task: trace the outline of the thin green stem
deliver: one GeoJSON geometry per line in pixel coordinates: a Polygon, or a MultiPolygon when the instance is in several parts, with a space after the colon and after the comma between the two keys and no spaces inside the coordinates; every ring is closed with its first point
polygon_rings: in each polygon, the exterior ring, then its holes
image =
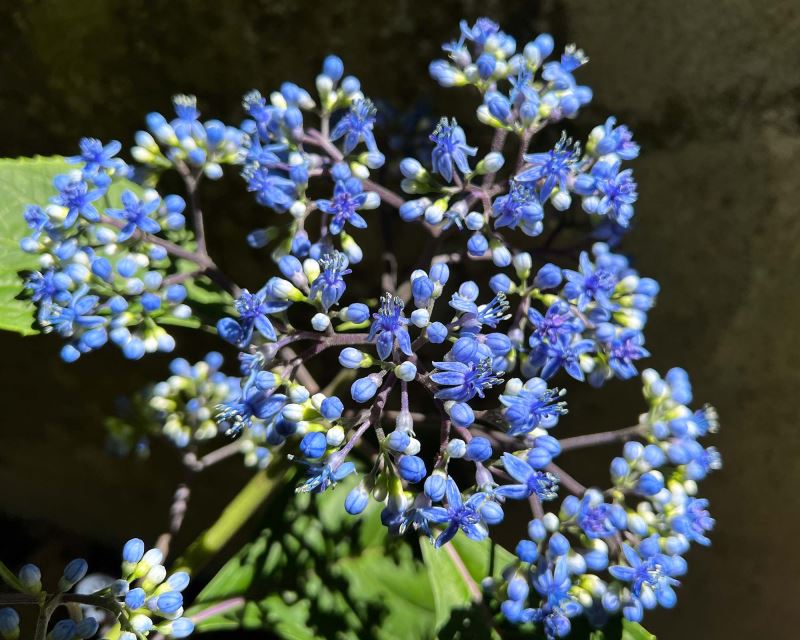
{"type": "Polygon", "coordinates": [[[275,460],[267,469],[256,474],[223,511],[215,523],[198,537],[175,563],[176,569],[196,574],[223,548],[260,507],[267,503],[279,488],[295,473],[295,469],[290,467],[288,460],[275,460]]]}
{"type": "Polygon", "coordinates": [[[0,562],[0,578],[10,587],[18,591],[25,591],[25,590],[22,584],[16,576],[4,563],[0,562]]]}

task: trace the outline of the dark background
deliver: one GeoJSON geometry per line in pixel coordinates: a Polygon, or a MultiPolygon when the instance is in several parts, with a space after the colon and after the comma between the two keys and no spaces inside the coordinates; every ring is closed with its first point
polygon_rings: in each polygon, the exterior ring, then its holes
{"type": "MultiPolygon", "coordinates": [[[[711,549],[693,550],[676,612],[649,615],[646,626],[663,638],[709,639],[792,636],[784,627],[795,618],[800,562],[797,546],[800,439],[795,398],[800,385],[798,321],[800,257],[800,8],[792,0],[529,2],[514,1],[362,2],[237,1],[215,2],[77,1],[4,1],[0,13],[0,155],[71,154],[83,134],[130,143],[148,110],[166,111],[173,92],[197,93],[204,115],[238,123],[240,96],[253,86],[267,92],[287,78],[310,88],[324,53],[338,52],[370,96],[409,106],[425,96],[434,115],[472,112],[464,90],[441,91],[427,76],[426,67],[442,43],[455,35],[458,19],[490,15],[522,43],[545,29],[562,45],[575,40],[592,58],[578,78],[595,90],[595,100],[572,127],[584,133],[611,113],[632,127],[644,151],[634,165],[640,188],[636,227],[624,246],[642,273],[658,278],[663,290],[647,331],[652,367],[684,366],[692,375],[697,401],[716,404],[724,427],[713,443],[724,453],[725,469],[702,485],[718,521],[711,549]]],[[[168,357],[150,357],[133,366],[108,348],[71,366],[60,363],[56,338],[0,335],[2,420],[0,444],[0,555],[16,567],[25,557],[53,567],[78,552],[106,563],[130,534],[152,540],[163,527],[171,493],[180,476],[172,451],[156,448],[149,463],[110,459],[103,449],[102,418],[114,411],[114,398],[162,376],[168,357]]],[[[259,210],[242,198],[208,210],[212,252],[247,286],[264,280],[266,255],[246,249],[242,238],[259,210]]],[[[578,433],[630,424],[644,408],[636,382],[612,384],[600,394],[579,393],[580,406],[564,428],[578,433]]],[[[235,492],[247,474],[234,462],[213,469],[196,492],[185,537],[199,530],[235,492]]],[[[218,344],[213,340],[178,336],[185,355],[198,356],[218,344]]],[[[240,188],[235,176],[210,190],[210,203],[222,203],[228,189],[240,188]]],[[[473,126],[477,141],[485,130],[473,126]]]]}

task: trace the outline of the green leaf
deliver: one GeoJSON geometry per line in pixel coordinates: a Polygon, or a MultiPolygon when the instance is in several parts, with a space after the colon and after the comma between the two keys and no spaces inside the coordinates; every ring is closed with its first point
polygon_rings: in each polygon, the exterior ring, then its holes
{"type": "Polygon", "coordinates": [[[0,329],[17,332],[23,335],[31,335],[39,332],[33,327],[34,305],[27,300],[17,299],[22,290],[22,283],[17,272],[34,269],[38,266],[37,256],[21,251],[19,241],[30,232],[22,215],[27,204],[46,204],[54,192],[52,178],[68,169],[69,165],[61,158],[36,158],[0,159],[0,329]]]}
{"type": "MultiPolygon", "coordinates": [[[[233,299],[228,292],[224,290],[207,276],[200,276],[187,279],[183,282],[187,293],[187,303],[192,309],[194,315],[198,315],[213,324],[220,318],[234,313],[233,304],[233,299]]],[[[176,260],[177,273],[191,273],[197,271],[197,265],[187,260],[176,260]]],[[[166,318],[163,323],[178,324],[166,318]]],[[[194,321],[199,323],[198,319],[193,318],[194,321]]]]}
{"type": "Polygon", "coordinates": [[[471,606],[472,600],[469,587],[445,548],[436,549],[426,538],[420,538],[420,546],[433,593],[435,609],[436,629],[441,628],[449,620],[453,609],[467,608],[471,606]]]}
{"type": "Polygon", "coordinates": [[[479,542],[462,535],[456,535],[451,542],[454,546],[473,579],[478,583],[490,574],[490,567],[492,577],[500,578],[503,569],[517,560],[516,556],[498,544],[492,543],[489,539],[479,542]]]}
{"type": "Polygon", "coordinates": [[[656,636],[650,633],[640,625],[637,623],[626,620],[622,620],[622,640],[656,640],[656,636]]]}
{"type": "MultiPolygon", "coordinates": [[[[60,156],[46,157],[37,156],[33,158],[0,158],[0,329],[17,332],[23,335],[31,335],[39,332],[33,327],[34,306],[29,300],[17,299],[23,288],[18,272],[38,268],[38,257],[24,252],[19,247],[20,240],[30,233],[23,216],[25,206],[29,204],[47,205],[50,198],[56,193],[51,181],[55,176],[75,169],[77,165],[71,165],[60,156]]],[[[141,187],[127,180],[118,180],[111,185],[105,199],[108,207],[112,203],[116,205],[123,190],[128,189],[141,193],[141,187]]]]}
{"type": "Polygon", "coordinates": [[[488,540],[477,542],[458,534],[447,546],[437,549],[426,539],[420,537],[420,546],[433,592],[436,615],[436,627],[439,637],[456,639],[485,638],[499,639],[500,635],[494,625],[491,612],[486,604],[476,601],[472,594],[476,587],[480,590],[480,583],[489,574],[499,578],[502,569],[514,560],[514,556],[498,545],[494,545],[488,540]],[[464,576],[465,569],[469,577],[464,576]]]}
{"type": "Polygon", "coordinates": [[[283,504],[276,504],[270,509],[269,526],[224,566],[199,595],[187,614],[195,617],[197,631],[248,629],[267,629],[283,638],[302,640],[331,637],[356,640],[363,638],[429,640],[435,637],[433,594],[422,563],[414,556],[411,548],[401,540],[389,539],[379,519],[380,506],[374,503],[358,518],[349,516],[341,506],[353,480],[319,496],[285,496],[283,504]]]}

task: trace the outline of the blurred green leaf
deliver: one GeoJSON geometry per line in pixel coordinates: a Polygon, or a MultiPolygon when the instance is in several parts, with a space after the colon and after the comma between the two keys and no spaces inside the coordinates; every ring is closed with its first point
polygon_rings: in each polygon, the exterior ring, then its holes
{"type": "Polygon", "coordinates": [[[0,159],[0,329],[17,332],[23,335],[31,335],[39,332],[33,327],[34,315],[34,305],[27,300],[16,299],[22,290],[22,283],[17,272],[34,269],[38,266],[38,257],[21,251],[19,241],[30,232],[23,217],[24,206],[35,203],[45,205],[54,192],[52,177],[67,170],[69,166],[61,157],[36,157],[34,158],[0,159]]]}
{"type": "Polygon", "coordinates": [[[650,633],[640,625],[637,623],[626,620],[622,620],[622,640],[656,640],[656,636],[650,633]]]}

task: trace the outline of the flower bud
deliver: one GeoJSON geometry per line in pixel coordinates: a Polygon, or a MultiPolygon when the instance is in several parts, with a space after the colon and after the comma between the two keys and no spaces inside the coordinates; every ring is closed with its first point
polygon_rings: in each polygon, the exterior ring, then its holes
{"type": "Polygon", "coordinates": [[[499,171],[504,166],[504,158],[502,154],[498,152],[491,152],[476,164],[476,173],[482,175],[499,171]]]}
{"type": "Polygon", "coordinates": [[[411,361],[406,361],[395,367],[394,372],[397,378],[402,381],[409,382],[415,379],[417,372],[416,366],[411,361]]]}
{"type": "Polygon", "coordinates": [[[88,570],[88,565],[86,561],[82,559],[75,559],[68,563],[65,568],[59,583],[59,591],[66,591],[83,578],[86,574],[88,570]]]}
{"type": "Polygon", "coordinates": [[[416,483],[422,480],[425,476],[427,472],[423,460],[417,456],[409,455],[402,455],[397,462],[398,471],[401,477],[405,480],[411,483],[416,483]]]}
{"type": "Polygon", "coordinates": [[[440,470],[435,470],[426,480],[424,486],[424,493],[434,502],[439,502],[445,497],[446,487],[447,476],[440,470]]]}
{"type": "Polygon", "coordinates": [[[299,446],[300,450],[306,458],[317,459],[323,456],[327,448],[327,442],[326,435],[316,430],[315,432],[307,433],[303,438],[299,446]]]}
{"type": "Polygon", "coordinates": [[[35,564],[25,564],[20,568],[19,575],[19,580],[26,591],[30,593],[36,593],[40,592],[42,587],[41,580],[41,571],[35,564]]]}
{"type": "Polygon", "coordinates": [[[325,331],[330,325],[330,320],[329,316],[323,313],[318,312],[312,317],[311,321],[311,325],[314,330],[320,332],[325,331]]]}
{"type": "Polygon", "coordinates": [[[448,443],[447,448],[447,452],[450,457],[459,459],[464,457],[466,453],[467,449],[466,443],[462,439],[454,438],[448,443]]]}
{"type": "Polygon", "coordinates": [[[347,512],[352,515],[357,515],[363,512],[369,502],[369,492],[364,482],[362,481],[347,494],[344,505],[347,512]]]}
{"type": "Polygon", "coordinates": [[[351,397],[357,402],[364,403],[370,400],[375,394],[381,381],[381,377],[377,374],[369,374],[371,375],[356,380],[351,386],[351,397]]]}

